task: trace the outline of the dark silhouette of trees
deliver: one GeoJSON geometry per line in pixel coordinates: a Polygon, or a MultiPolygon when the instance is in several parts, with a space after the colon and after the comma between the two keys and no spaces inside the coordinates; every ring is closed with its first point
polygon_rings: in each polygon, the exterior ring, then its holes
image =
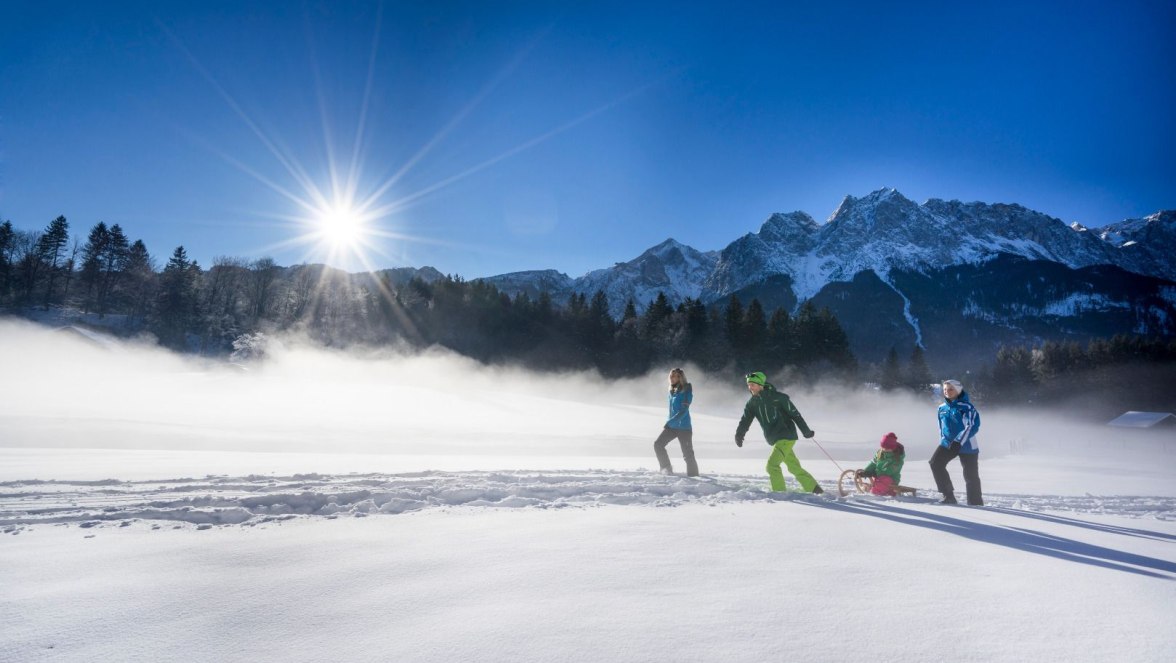
{"type": "Polygon", "coordinates": [[[44,309],[48,311],[50,304],[54,302],[55,285],[60,275],[62,258],[69,239],[69,227],[65,216],[59,216],[49,223],[45,230],[40,236],[37,247],[37,260],[47,271],[47,284],[44,302],[44,309]]]}
{"type": "Polygon", "coordinates": [[[184,349],[187,345],[187,334],[193,330],[197,314],[198,280],[201,274],[199,264],[189,259],[183,246],[177,246],[160,276],[160,286],[156,302],[153,330],[163,345],[175,349],[184,349]]]}
{"type": "Polygon", "coordinates": [[[1093,339],[1085,347],[1075,342],[1047,342],[1037,347],[1005,346],[998,349],[992,368],[979,382],[986,401],[1003,404],[1069,405],[1085,417],[1104,421],[1127,410],[1147,410],[1174,411],[1176,404],[1170,385],[1176,383],[1176,338],[1151,338],[1120,334],[1107,339],[1093,339]]]}
{"type": "Polygon", "coordinates": [[[352,275],[321,265],[278,266],[270,257],[250,261],[218,256],[205,271],[179,245],[159,272],[142,240],[131,242],[118,224],[95,223],[80,247],[75,241],[73,257],[67,254],[68,226],[61,216],[42,233],[16,231],[10,223],[0,224],[0,305],[64,304],[101,317],[118,314],[126,334],[149,329],[166,348],[224,355],[258,344],[278,330],[300,333],[327,346],[398,344],[413,348],[444,347],[486,363],[518,364],[543,370],[597,370],[608,377],[639,375],[658,364],[693,364],[712,371],[780,370],[791,367],[814,378],[846,371],[854,365],[843,331],[831,312],[806,305],[795,319],[786,310],[766,311],[757,298],[744,303],[737,296],[709,305],[690,297],[673,306],[665,293],[658,293],[640,312],[634,300],[627,301],[619,320],[612,318],[606,292],[576,293],[558,304],[547,292],[510,298],[489,283],[449,276],[434,280],[394,278],[392,271],[352,275]],[[80,284],[71,297],[68,282],[75,277],[80,284]]]}
{"type": "Polygon", "coordinates": [[[10,297],[13,280],[13,276],[16,233],[11,221],[4,221],[0,226],[0,305],[10,297]]]}
{"type": "Polygon", "coordinates": [[[891,391],[900,387],[902,383],[901,369],[896,348],[893,345],[890,349],[882,368],[882,372],[880,380],[880,387],[884,390],[891,391]]]}
{"type": "Polygon", "coordinates": [[[913,348],[905,375],[904,382],[907,388],[917,393],[930,391],[934,379],[925,359],[923,348],[916,344],[913,348]]]}

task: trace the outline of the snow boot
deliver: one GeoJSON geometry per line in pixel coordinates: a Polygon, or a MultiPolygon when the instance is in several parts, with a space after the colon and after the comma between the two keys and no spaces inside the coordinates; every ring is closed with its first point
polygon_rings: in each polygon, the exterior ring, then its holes
{"type": "Polygon", "coordinates": [[[949,504],[953,505],[958,504],[954,494],[947,493],[949,494],[944,494],[944,496],[940,503],[943,504],[949,504]]]}
{"type": "Polygon", "coordinates": [[[814,486],[812,493],[818,495],[824,493],[824,491],[820,485],[819,484],[814,486]]]}

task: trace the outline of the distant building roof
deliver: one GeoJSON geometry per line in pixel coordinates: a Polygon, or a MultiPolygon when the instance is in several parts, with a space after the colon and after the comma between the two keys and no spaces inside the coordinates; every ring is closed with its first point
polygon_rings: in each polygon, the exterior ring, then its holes
{"type": "Polygon", "coordinates": [[[82,339],[96,346],[109,350],[117,347],[117,341],[114,337],[98,332],[81,327],[71,325],[55,328],[54,332],[82,339]]]}
{"type": "Polygon", "coordinates": [[[1167,426],[1176,425],[1176,415],[1164,412],[1153,412],[1129,411],[1109,422],[1107,425],[1119,427],[1136,428],[1151,428],[1160,425],[1167,426]]]}

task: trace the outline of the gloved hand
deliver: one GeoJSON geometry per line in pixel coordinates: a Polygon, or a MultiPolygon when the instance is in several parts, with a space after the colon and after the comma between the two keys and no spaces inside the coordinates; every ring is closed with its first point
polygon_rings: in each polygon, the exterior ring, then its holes
{"type": "Polygon", "coordinates": [[[877,476],[876,471],[867,469],[859,471],[860,476],[869,478],[873,478],[877,476]]]}
{"type": "Polygon", "coordinates": [[[811,430],[808,431],[803,433],[804,438],[811,438],[815,436],[815,431],[811,430]]]}
{"type": "Polygon", "coordinates": [[[735,442],[737,446],[738,447],[742,447],[744,439],[742,436],[736,435],[735,438],[735,442]]]}
{"type": "Polygon", "coordinates": [[[958,453],[960,451],[961,445],[959,441],[952,441],[949,446],[949,450],[954,453],[958,453]]]}

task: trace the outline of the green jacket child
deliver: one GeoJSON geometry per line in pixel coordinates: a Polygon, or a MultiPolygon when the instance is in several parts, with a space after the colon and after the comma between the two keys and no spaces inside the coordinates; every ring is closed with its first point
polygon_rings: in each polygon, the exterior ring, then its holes
{"type": "Polygon", "coordinates": [[[891,496],[896,495],[896,489],[900,482],[901,472],[905,459],[905,449],[897,440],[895,433],[891,432],[882,437],[880,447],[873,459],[863,470],[859,470],[860,476],[873,478],[871,494],[891,496]]]}
{"type": "Polygon", "coordinates": [[[766,375],[760,371],[746,375],[747,386],[752,395],[746,405],[735,434],[736,445],[741,448],[753,418],[759,422],[767,442],[773,448],[766,465],[773,491],[786,491],[787,487],[780,466],[782,462],[800,484],[804,492],[820,493],[824,491],[812,476],[802,468],[793,450],[797,437],[797,427],[806,438],[811,438],[816,434],[807,424],[789,397],[767,382],[766,375]]]}

